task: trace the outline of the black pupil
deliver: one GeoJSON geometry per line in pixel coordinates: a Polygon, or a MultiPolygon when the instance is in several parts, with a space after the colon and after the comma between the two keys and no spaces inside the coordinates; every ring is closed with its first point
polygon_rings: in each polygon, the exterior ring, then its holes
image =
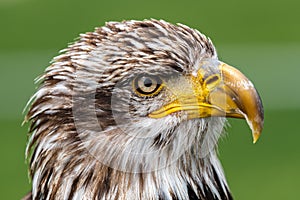
{"type": "Polygon", "coordinates": [[[144,86],[147,87],[151,87],[152,85],[153,84],[151,79],[147,78],[144,80],[144,86]]]}

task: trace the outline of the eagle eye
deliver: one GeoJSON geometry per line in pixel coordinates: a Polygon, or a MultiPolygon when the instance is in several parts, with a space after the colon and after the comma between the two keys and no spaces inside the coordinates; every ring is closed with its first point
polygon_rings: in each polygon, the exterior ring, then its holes
{"type": "Polygon", "coordinates": [[[133,80],[133,84],[134,92],[140,96],[153,96],[159,93],[159,92],[162,88],[162,80],[157,76],[156,76],[144,74],[138,76],[133,80]]]}

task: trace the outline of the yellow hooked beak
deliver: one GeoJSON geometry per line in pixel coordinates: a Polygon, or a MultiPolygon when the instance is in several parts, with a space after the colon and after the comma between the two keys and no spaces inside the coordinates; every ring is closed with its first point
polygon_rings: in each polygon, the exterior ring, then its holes
{"type": "Polygon", "coordinates": [[[198,70],[197,74],[193,74],[187,77],[187,82],[191,89],[183,91],[176,92],[175,97],[172,101],[153,112],[149,114],[149,117],[154,118],[161,118],[173,113],[182,111],[186,113],[188,119],[201,118],[219,116],[223,116],[235,118],[241,118],[246,119],[247,122],[252,131],[253,140],[254,144],[258,139],[262,131],[264,119],[264,115],[262,103],[259,95],[250,80],[245,77],[240,71],[224,63],[220,62],[219,63],[217,72],[210,72],[205,69],[201,68],[198,70]]]}

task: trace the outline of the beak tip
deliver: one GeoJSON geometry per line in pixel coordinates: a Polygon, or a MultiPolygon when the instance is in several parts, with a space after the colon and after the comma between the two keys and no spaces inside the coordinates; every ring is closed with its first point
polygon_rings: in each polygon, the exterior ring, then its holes
{"type": "Polygon", "coordinates": [[[257,120],[257,117],[255,118],[256,120],[250,120],[250,122],[247,118],[247,121],[250,127],[251,127],[253,140],[253,144],[255,144],[258,140],[259,139],[263,129],[264,120],[263,119],[263,111],[260,115],[260,116],[257,120]]]}
{"type": "Polygon", "coordinates": [[[260,132],[255,132],[252,134],[253,138],[253,144],[255,144],[258,140],[260,136],[260,132]]]}

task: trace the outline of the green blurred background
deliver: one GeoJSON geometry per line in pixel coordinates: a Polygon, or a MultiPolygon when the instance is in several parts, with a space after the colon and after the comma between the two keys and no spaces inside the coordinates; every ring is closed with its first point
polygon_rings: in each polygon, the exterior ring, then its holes
{"type": "Polygon", "coordinates": [[[183,0],[163,1],[159,0],[145,1],[132,0],[128,1],[55,0],[0,0],[0,124],[1,138],[0,151],[1,155],[0,176],[0,200],[20,199],[30,189],[24,156],[27,127],[21,127],[23,117],[22,110],[35,89],[33,82],[34,78],[41,74],[55,55],[82,32],[92,31],[94,27],[103,25],[105,21],[129,19],[140,19],[151,18],[162,19],[175,23],[179,22],[200,30],[212,39],[217,48],[219,56],[222,60],[235,66],[245,73],[255,84],[261,95],[265,108],[265,128],[261,138],[256,145],[252,145],[250,131],[245,122],[241,120],[230,120],[232,126],[228,128],[229,133],[220,143],[220,156],[232,191],[236,199],[246,200],[287,199],[300,199],[300,161],[299,157],[300,151],[299,117],[300,105],[299,80],[300,68],[298,59],[300,58],[300,1],[296,0],[259,0],[243,1],[237,0],[217,1],[183,0]]]}

